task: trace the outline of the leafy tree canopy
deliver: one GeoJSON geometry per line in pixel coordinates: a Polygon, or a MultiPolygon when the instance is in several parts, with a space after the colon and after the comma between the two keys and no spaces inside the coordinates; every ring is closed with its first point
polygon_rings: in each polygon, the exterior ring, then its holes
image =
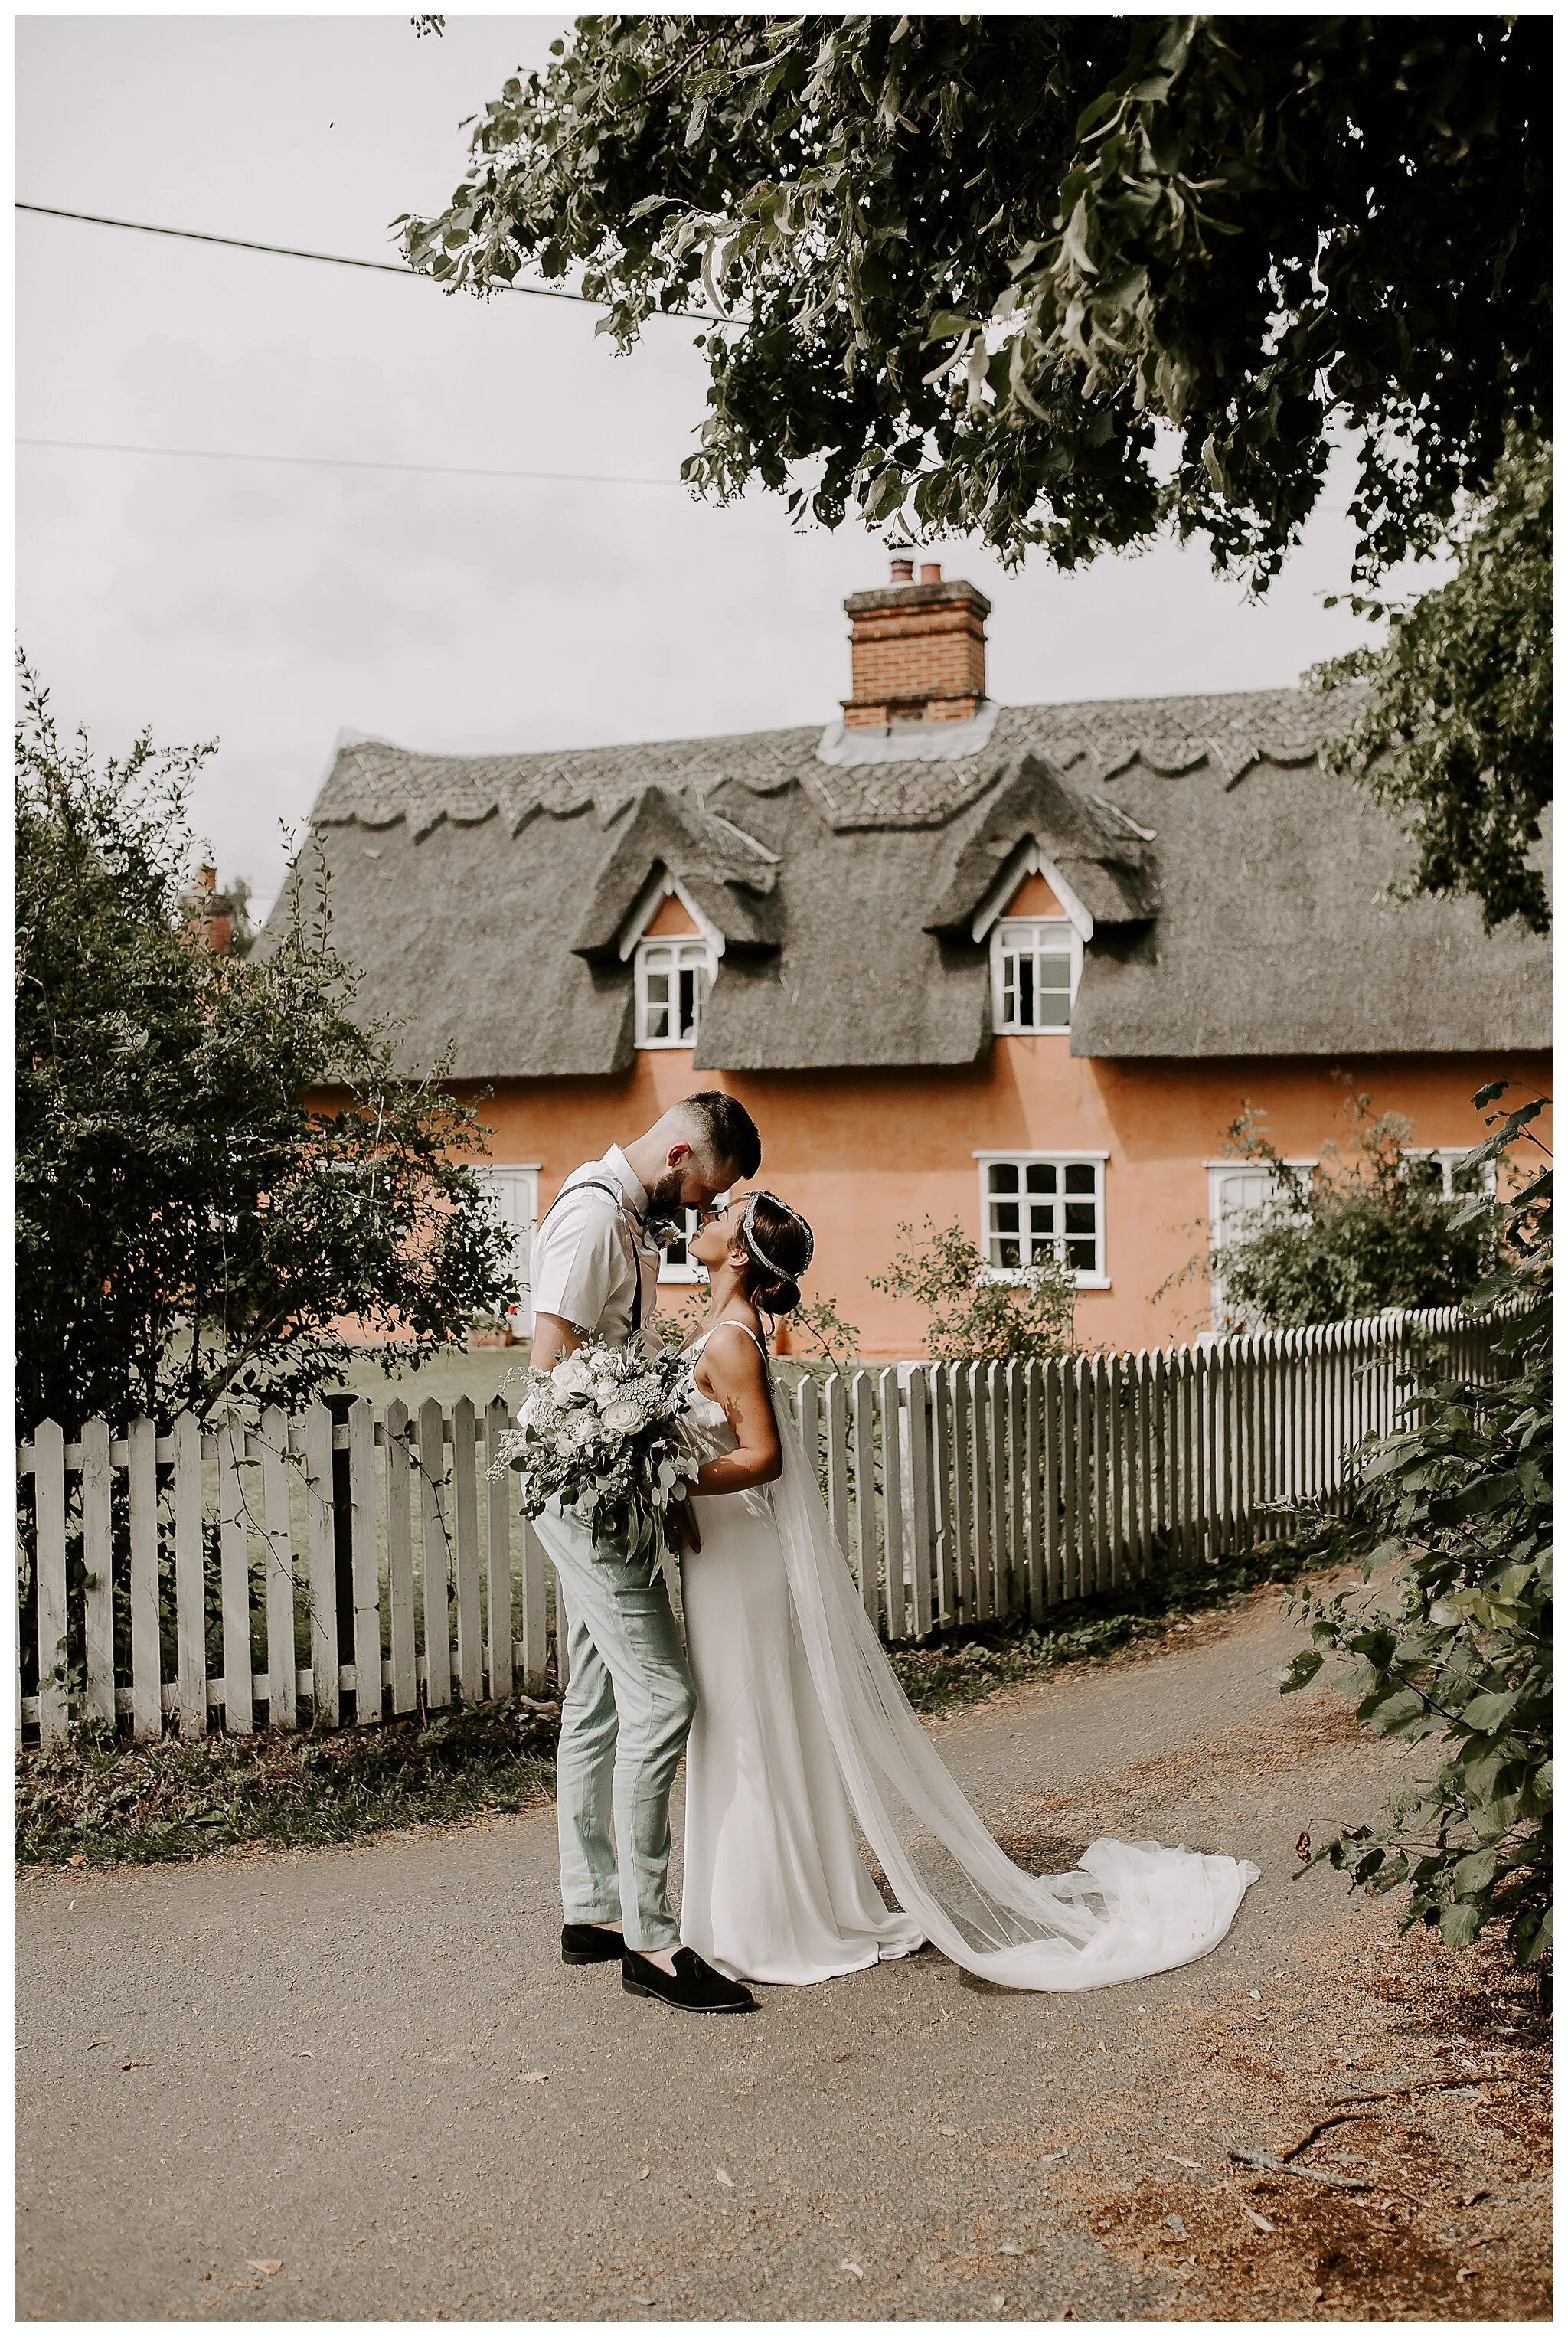
{"type": "Polygon", "coordinates": [[[1514,914],[1543,934],[1550,923],[1544,875],[1530,861],[1552,789],[1552,484],[1550,446],[1513,432],[1489,494],[1457,540],[1457,570],[1452,580],[1390,614],[1389,640],[1315,668],[1307,679],[1329,690],[1352,680],[1372,684],[1352,728],[1325,752],[1329,768],[1363,783],[1406,822],[1418,858],[1394,895],[1471,894],[1478,897],[1488,930],[1514,914]]]}
{"type": "Polygon", "coordinates": [[[24,668],[24,714],[17,729],[17,1411],[24,1431],[47,1415],[71,1429],[85,1416],[210,1410],[229,1398],[298,1403],[338,1374],[348,1354],[345,1321],[401,1337],[397,1361],[458,1339],[474,1308],[515,1303],[509,1231],[498,1223],[467,1159],[482,1139],[472,1114],[433,1088],[398,1080],[385,1038],[350,1021],[354,979],[299,904],[281,938],[261,958],[214,954],[201,942],[183,902],[192,846],[184,813],[189,785],[210,748],[160,752],[145,733],[124,758],[96,766],[84,734],[63,742],[37,680],[24,668]],[[307,1093],[335,1095],[332,1108],[306,1105],[307,1093]]]}
{"type": "Polygon", "coordinates": [[[1456,1172],[1475,1185],[1475,1205],[1457,1214],[1455,1200],[1444,1195],[1440,1164],[1408,1151],[1412,1123],[1395,1111],[1374,1116],[1369,1094],[1354,1092],[1346,1098],[1347,1139],[1326,1140],[1316,1167],[1298,1167],[1283,1159],[1268,1132],[1266,1114],[1246,1104],[1228,1129],[1224,1149],[1269,1171],[1272,1191],[1265,1205],[1235,1217],[1203,1261],[1204,1270],[1220,1280],[1233,1319],[1284,1328],[1368,1317],[1388,1307],[1427,1308],[1461,1304],[1482,1279],[1495,1236],[1494,1214],[1479,1184],[1484,1170],[1476,1159],[1456,1172]]]}
{"type": "Polygon", "coordinates": [[[1503,454],[1508,421],[1544,419],[1548,375],[1550,21],[1525,16],[584,17],[547,73],[511,79],[476,120],[469,171],[443,214],[403,222],[411,263],[455,288],[509,283],[525,266],[579,279],[624,347],[649,316],[704,298],[735,321],[706,335],[710,414],[685,476],[723,498],[757,479],[830,526],[852,511],[924,534],[976,533],[1011,562],[1037,543],[1062,566],[1144,540],[1167,522],[1209,540],[1217,563],[1267,583],[1319,496],[1335,433],[1357,448],[1358,578],[1435,546],[1461,494],[1483,491],[1503,454]]]}

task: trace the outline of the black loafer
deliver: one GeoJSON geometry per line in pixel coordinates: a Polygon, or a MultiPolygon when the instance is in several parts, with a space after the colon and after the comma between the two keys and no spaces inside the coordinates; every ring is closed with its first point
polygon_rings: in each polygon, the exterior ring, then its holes
{"type": "Polygon", "coordinates": [[[674,1976],[628,1947],[622,1958],[622,1989],[627,1992],[657,2000],[674,2009],[706,2013],[744,2013],[756,2010],[756,2000],[748,1989],[722,1976],[687,1946],[676,1950],[674,1976]]]}
{"type": "Polygon", "coordinates": [[[578,1966],[620,1961],[625,1951],[623,1939],[619,1932],[597,1924],[576,1922],[563,1923],[561,1933],[561,1959],[564,1964],[578,1966]]]}

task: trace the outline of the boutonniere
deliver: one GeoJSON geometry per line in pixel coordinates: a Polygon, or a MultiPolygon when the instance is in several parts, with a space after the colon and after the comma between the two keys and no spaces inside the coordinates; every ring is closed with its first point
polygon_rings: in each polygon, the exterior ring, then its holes
{"type": "Polygon", "coordinates": [[[650,1242],[662,1251],[673,1242],[685,1237],[685,1222],[650,1214],[645,1221],[644,1229],[650,1242]]]}

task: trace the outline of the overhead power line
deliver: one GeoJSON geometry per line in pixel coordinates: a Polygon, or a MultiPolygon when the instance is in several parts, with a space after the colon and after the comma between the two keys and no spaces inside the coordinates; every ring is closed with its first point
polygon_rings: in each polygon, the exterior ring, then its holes
{"type": "MultiPolygon", "coordinates": [[[[412,282],[435,282],[400,263],[326,253],[219,235],[210,232],[168,227],[18,200],[14,207],[19,211],[162,237],[369,271],[391,273],[412,282]]],[[[531,283],[497,282],[488,288],[532,297],[546,298],[599,308],[601,304],[589,299],[584,294],[561,288],[531,283]]],[[[732,321],[706,313],[682,309],[657,310],[651,314],[720,326],[732,321]]]]}
{"type": "Polygon", "coordinates": [[[27,446],[170,458],[303,466],[564,484],[596,484],[673,488],[687,484],[679,479],[630,474],[565,474],[560,472],[429,464],[345,458],[147,445],[122,442],[94,442],[20,435],[15,443],[27,446]]]}

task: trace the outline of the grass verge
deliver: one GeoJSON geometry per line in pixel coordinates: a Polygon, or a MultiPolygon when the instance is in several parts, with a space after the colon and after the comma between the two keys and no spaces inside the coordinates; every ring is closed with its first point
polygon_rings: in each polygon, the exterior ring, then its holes
{"type": "Polygon", "coordinates": [[[295,1736],[282,1733],[130,1746],[118,1745],[106,1726],[83,1726],[65,1747],[24,1751],[18,1765],[16,1850],[18,1863],[97,1867],[190,1860],[226,1847],[277,1848],[346,1842],[411,1825],[445,1822],[489,1810],[516,1811],[546,1800],[551,1791],[560,1706],[514,1697],[366,1727],[295,1736]]]}
{"type": "MultiPolygon", "coordinates": [[[[551,1793],[560,1704],[518,1697],[358,1729],[125,1746],[102,1724],[83,1726],[67,1746],[23,1750],[18,1760],[16,1851],[18,1864],[89,1867],[189,1861],[221,1849],[287,1847],[351,1842],[396,1829],[537,1805],[551,1793]]],[[[1140,1639],[1159,1637],[1183,1618],[1232,1608],[1264,1584],[1295,1582],[1305,1570],[1300,1550],[1278,1544],[1195,1574],[1136,1582],[1062,1607],[1043,1632],[1000,1621],[890,1651],[893,1667],[914,1708],[927,1716],[978,1703],[998,1687],[1040,1677],[1064,1664],[1106,1658],[1140,1639]]]]}

